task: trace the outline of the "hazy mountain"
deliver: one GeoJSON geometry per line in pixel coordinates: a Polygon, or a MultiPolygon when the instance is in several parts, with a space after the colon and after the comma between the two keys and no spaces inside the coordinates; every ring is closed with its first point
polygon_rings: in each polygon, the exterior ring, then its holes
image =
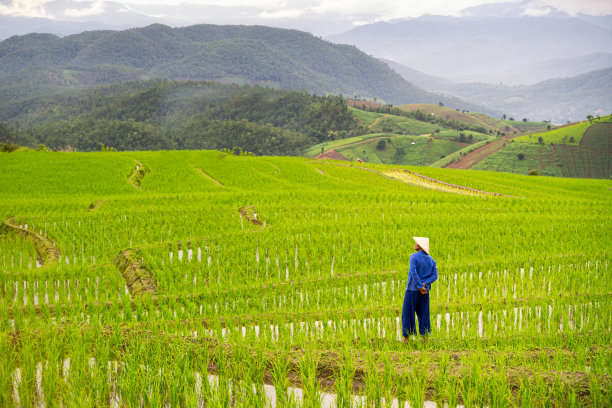
{"type": "Polygon", "coordinates": [[[4,16],[0,15],[0,40],[8,38],[15,35],[23,35],[31,33],[52,33],[56,35],[63,36],[80,33],[87,30],[116,29],[122,29],[126,27],[107,25],[102,23],[89,21],[83,22],[58,21],[42,18],[33,18],[10,16],[4,16]]]}
{"type": "Polygon", "coordinates": [[[448,89],[454,82],[447,79],[427,74],[390,60],[380,59],[384,62],[392,69],[397,72],[409,82],[421,88],[432,91],[436,91],[448,89]]]}
{"type": "Polygon", "coordinates": [[[577,17],[590,23],[601,27],[609,30],[612,29],[612,15],[604,16],[594,16],[579,14],[577,17]]]}
{"type": "MultiPolygon", "coordinates": [[[[609,53],[612,42],[612,29],[604,28],[603,19],[596,19],[599,24],[580,18],[572,17],[548,6],[537,7],[537,3],[525,2],[521,3],[505,3],[485,5],[463,10],[463,17],[428,16],[395,22],[382,22],[360,26],[341,34],[327,37],[331,42],[355,45],[367,53],[379,58],[389,59],[425,73],[450,79],[462,78],[468,75],[483,75],[493,73],[515,70],[541,62],[559,59],[574,58],[596,53],[609,53]]],[[[598,65],[583,67],[588,70],[602,68],[598,65]]],[[[551,72],[547,79],[557,76],[557,72],[551,72]]]]}
{"type": "MultiPolygon", "coordinates": [[[[553,78],[565,78],[575,76],[595,70],[612,67],[612,53],[605,53],[601,52],[572,58],[562,58],[544,61],[532,64],[515,69],[486,74],[476,75],[470,75],[454,78],[459,82],[471,82],[502,83],[508,85],[528,85],[533,84],[553,78]]],[[[432,90],[436,88],[424,87],[426,89],[432,90]]]]}
{"type": "Polygon", "coordinates": [[[211,80],[226,83],[238,83],[259,84],[287,89],[302,90],[317,94],[337,94],[374,99],[387,103],[400,104],[414,102],[443,103],[450,107],[472,110],[483,108],[454,98],[435,95],[411,84],[382,62],[367,55],[353,46],[332,44],[305,32],[257,26],[230,26],[202,25],[179,28],[172,28],[158,24],[142,28],[119,31],[92,31],[60,38],[50,34],[33,34],[12,37],[0,43],[0,87],[0,95],[11,98],[29,95],[53,87],[74,87],[113,82],[112,78],[117,72],[117,83],[127,78],[148,76],[175,79],[211,80]]]}
{"type": "MultiPolygon", "coordinates": [[[[400,74],[408,81],[433,93],[456,96],[504,113],[519,119],[526,117],[535,120],[551,120],[557,124],[584,119],[589,114],[608,114],[612,109],[612,68],[606,68],[567,78],[548,80],[530,85],[510,86],[502,84],[491,84],[479,82],[460,83],[432,76],[391,61],[385,61],[390,67],[400,74]]],[[[600,54],[608,58],[610,54],[600,54]]]]}
{"type": "Polygon", "coordinates": [[[609,114],[612,110],[612,68],[607,68],[568,78],[547,80],[530,86],[512,86],[477,83],[453,84],[445,86],[448,92],[453,95],[465,98],[493,109],[501,110],[509,116],[513,116],[517,119],[527,118],[535,120],[550,120],[554,123],[560,124],[569,121],[583,120],[589,114],[609,114]]]}

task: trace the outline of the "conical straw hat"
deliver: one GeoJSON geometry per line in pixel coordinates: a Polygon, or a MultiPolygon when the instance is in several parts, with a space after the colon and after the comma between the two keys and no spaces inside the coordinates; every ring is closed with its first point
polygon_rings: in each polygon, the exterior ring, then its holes
{"type": "Polygon", "coordinates": [[[428,254],[429,254],[429,238],[423,237],[413,237],[413,238],[418,245],[428,254]]]}

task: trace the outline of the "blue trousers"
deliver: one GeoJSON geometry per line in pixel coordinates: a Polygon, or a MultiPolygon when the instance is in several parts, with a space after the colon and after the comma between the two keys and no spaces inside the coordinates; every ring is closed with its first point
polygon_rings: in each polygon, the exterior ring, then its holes
{"type": "Polygon", "coordinates": [[[417,291],[406,290],[402,310],[402,335],[406,337],[417,334],[416,330],[415,313],[418,318],[419,328],[419,335],[426,335],[431,332],[429,302],[429,293],[424,295],[417,291]]]}

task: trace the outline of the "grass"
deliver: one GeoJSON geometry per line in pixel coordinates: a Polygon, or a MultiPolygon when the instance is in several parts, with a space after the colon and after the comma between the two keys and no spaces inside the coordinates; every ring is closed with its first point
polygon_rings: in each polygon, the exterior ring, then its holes
{"type": "Polygon", "coordinates": [[[576,146],[580,145],[584,132],[590,127],[590,123],[587,121],[580,123],[558,128],[545,132],[526,135],[513,139],[519,143],[542,144],[551,144],[549,143],[557,144],[572,145],[576,146]],[[541,143],[538,138],[543,138],[541,143]]]}
{"type": "Polygon", "coordinates": [[[525,175],[531,170],[538,170],[541,175],[561,177],[563,163],[559,160],[555,160],[552,153],[552,147],[549,145],[536,145],[524,143],[508,143],[503,149],[495,153],[474,166],[473,170],[483,170],[509,172],[525,175]],[[519,153],[525,155],[522,160],[518,158],[519,153]]]}
{"type": "Polygon", "coordinates": [[[337,150],[342,154],[349,159],[353,161],[359,159],[372,163],[408,165],[427,165],[437,160],[442,156],[444,156],[463,148],[464,144],[449,140],[418,136],[388,135],[388,137],[383,139],[373,140],[367,143],[345,147],[337,150]],[[385,140],[385,149],[378,149],[377,146],[380,140],[385,140]],[[403,149],[404,155],[398,155],[398,149],[403,149]]]}
{"type": "Polygon", "coordinates": [[[509,172],[525,174],[530,170],[538,170],[542,175],[562,177],[597,178],[609,179],[612,174],[611,170],[612,142],[610,135],[612,131],[612,127],[608,121],[595,121],[591,126],[588,122],[552,131],[545,134],[548,140],[559,140],[564,134],[560,131],[577,133],[582,132],[580,145],[573,144],[553,143],[536,144],[518,140],[524,137],[515,139],[501,150],[495,153],[476,165],[473,169],[509,172]],[[518,160],[518,156],[521,152],[525,156],[523,160],[518,160]]]}

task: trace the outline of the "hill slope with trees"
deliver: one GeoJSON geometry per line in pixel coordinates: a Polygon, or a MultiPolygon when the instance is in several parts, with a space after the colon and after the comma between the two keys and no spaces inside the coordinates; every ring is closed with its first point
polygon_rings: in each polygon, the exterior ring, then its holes
{"type": "Polygon", "coordinates": [[[50,148],[61,150],[100,150],[101,144],[121,150],[198,149],[243,149],[257,154],[296,155],[309,146],[329,140],[363,134],[363,128],[349,111],[343,98],[338,96],[317,96],[295,91],[279,90],[257,86],[223,85],[211,82],[151,80],[109,85],[88,90],[68,91],[36,96],[14,102],[0,102],[0,131],[0,142],[31,146],[42,144],[50,148]]]}
{"type": "Polygon", "coordinates": [[[341,94],[378,100],[393,104],[414,103],[442,103],[455,108],[482,111],[482,108],[454,97],[439,96],[412,85],[382,62],[367,55],[354,46],[333,44],[304,32],[260,26],[232,26],[200,25],[178,28],[157,24],[146,27],[121,31],[90,31],[61,38],[50,34],[32,34],[11,37],[0,43],[0,97],[14,99],[59,89],[73,88],[157,77],[178,80],[204,80],[224,83],[257,84],[285,89],[300,90],[319,95],[341,94]]]}

